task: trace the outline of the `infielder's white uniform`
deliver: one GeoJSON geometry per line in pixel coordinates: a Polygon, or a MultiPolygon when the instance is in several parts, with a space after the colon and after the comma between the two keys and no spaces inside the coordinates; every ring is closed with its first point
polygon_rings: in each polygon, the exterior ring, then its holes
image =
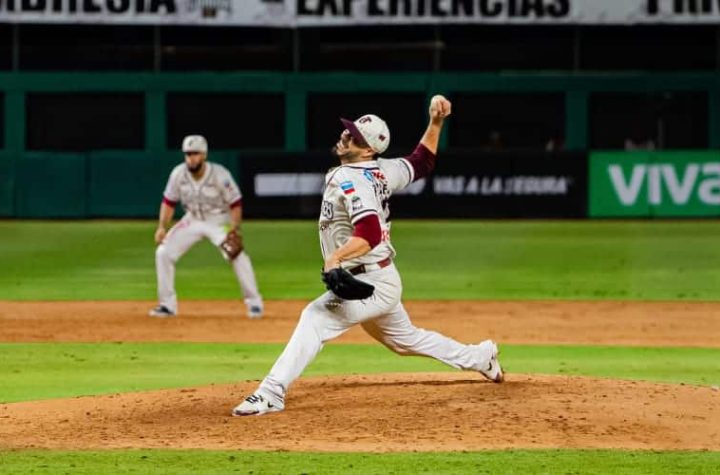
{"type": "MultiPolygon", "coordinates": [[[[215,246],[219,246],[224,240],[229,230],[230,222],[229,212],[232,207],[241,205],[242,195],[230,172],[224,166],[206,161],[206,171],[200,180],[194,179],[184,163],[176,166],[171,173],[163,195],[164,202],[173,207],[180,201],[186,213],[170,230],[156,252],[156,261],[159,304],[177,314],[177,297],[174,284],[175,278],[175,262],[195,244],[203,238],[209,239],[215,246]]],[[[232,266],[239,282],[248,309],[255,308],[262,309],[263,304],[249,256],[244,251],[232,261],[232,266]]]]}
{"type": "Polygon", "coordinates": [[[314,358],[326,342],[339,336],[356,324],[360,324],[368,334],[398,354],[430,356],[456,368],[479,371],[486,368],[492,351],[489,345],[466,345],[433,331],[429,331],[413,326],[401,302],[402,285],[399,273],[392,261],[396,253],[391,244],[388,200],[392,193],[409,185],[414,179],[413,167],[406,159],[382,159],[340,166],[327,173],[319,224],[321,249],[325,259],[352,236],[354,223],[370,214],[376,214],[381,222],[382,241],[368,253],[356,259],[343,262],[343,266],[358,278],[375,286],[374,294],[368,300],[344,300],[327,291],[306,307],[288,344],[256,392],[270,401],[271,407],[282,409],[288,388],[314,358]]]}

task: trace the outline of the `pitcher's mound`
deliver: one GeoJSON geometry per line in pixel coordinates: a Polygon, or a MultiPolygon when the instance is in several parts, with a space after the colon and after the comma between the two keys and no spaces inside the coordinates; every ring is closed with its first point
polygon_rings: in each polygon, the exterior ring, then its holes
{"type": "Polygon", "coordinates": [[[229,416],[231,409],[256,387],[257,382],[171,390],[0,405],[0,448],[30,448],[95,449],[120,448],[182,448],[315,451],[446,451],[527,448],[720,449],[720,393],[708,387],[663,384],[578,377],[510,375],[507,382],[500,385],[487,382],[472,373],[424,373],[301,379],[293,386],[284,412],[240,418],[229,416]]]}

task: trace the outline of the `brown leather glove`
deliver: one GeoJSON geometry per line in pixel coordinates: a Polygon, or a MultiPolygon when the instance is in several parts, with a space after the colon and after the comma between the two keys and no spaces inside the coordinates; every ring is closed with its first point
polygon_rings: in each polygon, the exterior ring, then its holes
{"type": "Polygon", "coordinates": [[[227,258],[227,259],[231,261],[235,259],[244,249],[242,238],[239,233],[235,230],[231,230],[227,235],[224,241],[219,246],[222,251],[227,258]]]}

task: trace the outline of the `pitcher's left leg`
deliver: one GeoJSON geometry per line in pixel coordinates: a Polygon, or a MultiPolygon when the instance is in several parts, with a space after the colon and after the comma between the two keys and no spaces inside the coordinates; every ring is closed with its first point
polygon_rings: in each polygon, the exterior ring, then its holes
{"type": "Polygon", "coordinates": [[[361,323],[367,333],[393,351],[403,356],[413,355],[431,357],[458,369],[478,371],[486,377],[496,382],[502,381],[503,377],[501,368],[497,359],[497,346],[492,340],[486,340],[478,344],[463,344],[451,338],[434,331],[425,330],[414,326],[402,304],[398,304],[394,310],[386,315],[361,323]]]}

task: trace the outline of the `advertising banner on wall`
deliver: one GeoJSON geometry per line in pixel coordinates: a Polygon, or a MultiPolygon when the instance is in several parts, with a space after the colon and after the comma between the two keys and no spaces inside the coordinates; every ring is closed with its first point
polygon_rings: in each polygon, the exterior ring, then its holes
{"type": "Polygon", "coordinates": [[[634,24],[675,23],[680,24],[717,23],[720,19],[720,2],[713,0],[261,0],[0,0],[0,23],[97,23],[137,24],[222,25],[286,27],[343,26],[386,24],[471,24],[476,23],[499,24],[634,24]]]}
{"type": "Polygon", "coordinates": [[[695,217],[720,216],[720,152],[712,151],[691,152],[618,152],[594,153],[590,155],[589,217],[695,217]]]}
{"type": "MultiPolygon", "coordinates": [[[[433,175],[426,179],[419,180],[392,197],[390,210],[393,217],[434,218],[584,218],[587,213],[587,160],[583,153],[533,153],[443,152],[433,175]]],[[[259,218],[318,218],[325,172],[338,164],[326,151],[319,154],[287,154],[270,158],[259,156],[244,155],[239,159],[240,183],[246,205],[244,212],[249,216],[259,218]]]]}

